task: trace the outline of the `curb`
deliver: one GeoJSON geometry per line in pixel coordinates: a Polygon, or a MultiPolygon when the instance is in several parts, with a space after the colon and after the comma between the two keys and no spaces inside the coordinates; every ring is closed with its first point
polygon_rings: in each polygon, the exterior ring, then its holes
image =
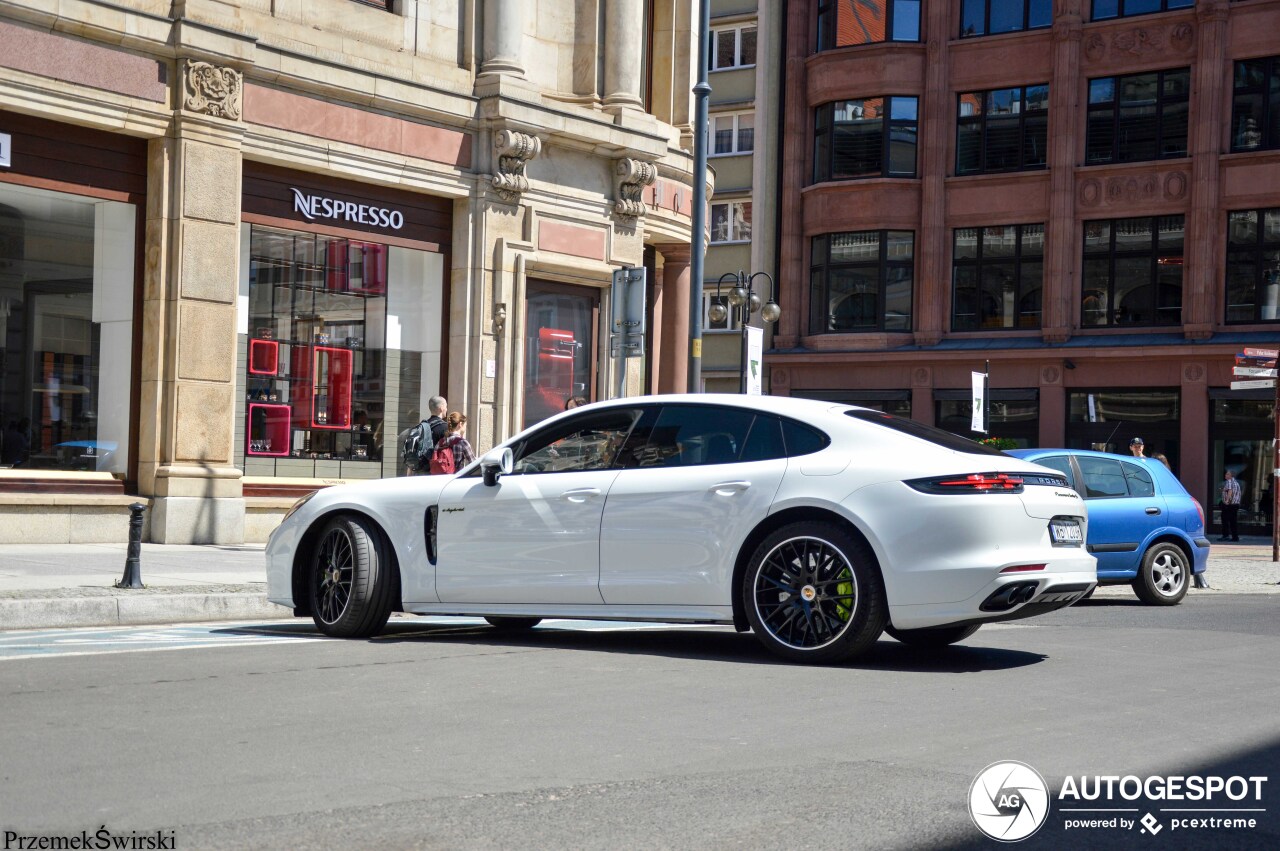
{"type": "Polygon", "coordinates": [[[277,619],[291,615],[290,610],[268,602],[263,593],[209,593],[205,594],[151,594],[132,597],[122,596],[0,599],[0,629],[7,630],[155,624],[267,618],[277,619]]]}

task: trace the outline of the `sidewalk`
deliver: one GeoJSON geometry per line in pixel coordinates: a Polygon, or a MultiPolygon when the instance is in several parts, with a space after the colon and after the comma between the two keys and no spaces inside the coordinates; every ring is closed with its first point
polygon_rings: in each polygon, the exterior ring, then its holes
{"type": "MultiPolygon", "coordinates": [[[[141,574],[145,590],[117,589],[111,586],[123,575],[127,546],[122,544],[12,545],[0,548],[0,630],[282,618],[291,617],[291,610],[267,603],[264,546],[212,546],[142,545],[141,574]]],[[[1238,543],[1213,543],[1207,575],[1211,589],[1191,589],[1188,595],[1238,593],[1280,594],[1280,564],[1271,563],[1271,540],[1255,536],[1238,543]]],[[[1098,589],[1101,596],[1131,596],[1133,590],[1126,585],[1098,589]]]]}

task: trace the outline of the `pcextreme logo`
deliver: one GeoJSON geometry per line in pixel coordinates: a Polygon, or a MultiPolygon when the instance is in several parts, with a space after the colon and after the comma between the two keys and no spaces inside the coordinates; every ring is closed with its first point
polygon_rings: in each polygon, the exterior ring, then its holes
{"type": "Polygon", "coordinates": [[[976,826],[988,837],[1004,842],[1016,842],[1031,836],[1044,824],[1049,812],[1049,792],[1043,777],[1033,768],[1021,762],[1005,761],[991,764],[980,772],[971,785],[968,802],[969,812],[976,826]]]}

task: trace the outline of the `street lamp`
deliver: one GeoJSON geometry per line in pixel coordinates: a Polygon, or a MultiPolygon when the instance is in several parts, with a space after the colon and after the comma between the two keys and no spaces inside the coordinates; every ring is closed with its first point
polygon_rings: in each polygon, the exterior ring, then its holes
{"type": "Polygon", "coordinates": [[[757,272],[748,276],[744,271],[734,273],[726,273],[717,281],[717,300],[708,310],[708,318],[714,325],[725,321],[732,314],[741,326],[741,335],[740,392],[745,393],[747,389],[748,351],[748,329],[752,314],[759,313],[765,323],[777,322],[781,315],[781,308],[774,299],[774,281],[767,272],[757,272]],[[761,295],[755,291],[754,284],[755,279],[762,276],[767,280],[769,285],[767,302],[763,302],[761,295]],[[726,278],[731,278],[735,281],[725,297],[729,307],[720,302],[721,286],[726,278]]]}

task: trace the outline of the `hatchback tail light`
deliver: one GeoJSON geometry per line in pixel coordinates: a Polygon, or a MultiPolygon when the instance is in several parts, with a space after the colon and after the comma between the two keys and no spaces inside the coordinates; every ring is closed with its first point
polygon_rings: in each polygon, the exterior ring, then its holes
{"type": "Polygon", "coordinates": [[[1192,501],[1196,508],[1200,518],[1200,526],[1202,529],[1206,528],[1205,515],[1201,504],[1196,498],[1192,497],[1192,501]]]}
{"type": "Polygon", "coordinates": [[[964,474],[910,480],[905,483],[914,489],[925,493],[936,494],[1010,493],[1023,493],[1023,480],[1020,476],[994,472],[986,473],[964,474]]]}

